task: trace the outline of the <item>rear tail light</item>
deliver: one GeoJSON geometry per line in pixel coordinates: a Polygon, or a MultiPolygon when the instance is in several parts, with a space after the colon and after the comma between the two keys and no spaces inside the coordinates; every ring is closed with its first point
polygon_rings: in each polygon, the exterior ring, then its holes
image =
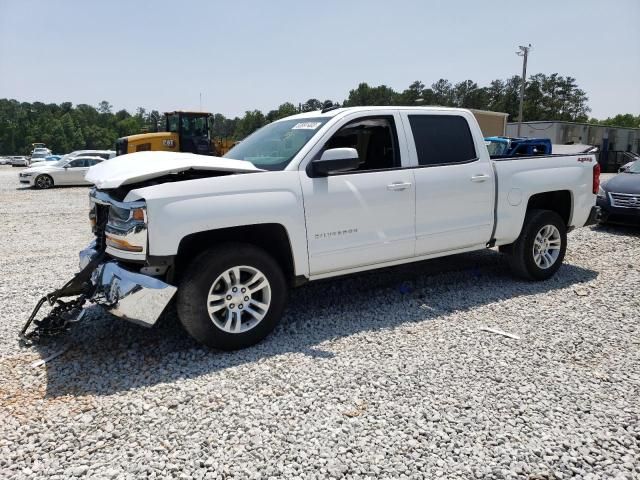
{"type": "Polygon", "coordinates": [[[593,168],[593,177],[592,192],[593,194],[597,194],[600,186],[600,177],[601,169],[600,164],[596,162],[593,168]]]}

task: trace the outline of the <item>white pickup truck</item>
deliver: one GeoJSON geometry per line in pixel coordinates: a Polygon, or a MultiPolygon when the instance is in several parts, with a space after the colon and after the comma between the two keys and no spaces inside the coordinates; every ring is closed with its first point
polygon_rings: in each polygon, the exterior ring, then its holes
{"type": "Polygon", "coordinates": [[[234,147],[224,158],[165,152],[142,152],[122,156],[92,167],[85,178],[93,184],[90,215],[97,240],[81,254],[81,268],[92,269],[90,298],[119,317],[151,327],[169,303],[175,299],[180,320],[190,335],[205,345],[222,349],[238,349],[258,342],[273,330],[285,310],[289,288],[309,281],[497,246],[510,257],[515,274],[535,281],[552,277],[565,256],[568,229],[594,223],[599,209],[595,206],[599,182],[599,167],[594,155],[541,156],[491,160],[476,120],[468,110],[444,108],[362,107],[331,109],[292,116],[267,125],[234,147]]]}

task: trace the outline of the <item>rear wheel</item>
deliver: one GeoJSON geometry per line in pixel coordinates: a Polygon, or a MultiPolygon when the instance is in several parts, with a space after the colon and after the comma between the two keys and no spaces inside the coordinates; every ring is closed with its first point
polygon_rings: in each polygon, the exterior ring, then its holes
{"type": "Polygon", "coordinates": [[[288,293],[284,274],[274,259],[261,249],[247,244],[235,244],[216,247],[206,251],[194,259],[188,268],[178,291],[177,300],[178,315],[182,324],[189,334],[202,344],[222,350],[232,350],[247,347],[259,342],[274,329],[281,317],[285,307],[288,293]]]}
{"type": "Polygon", "coordinates": [[[560,267],[565,256],[567,240],[566,233],[566,226],[560,216],[553,211],[536,209],[528,212],[520,235],[510,249],[510,265],[514,273],[523,278],[533,280],[545,280],[553,276],[560,267]]]}
{"type": "Polygon", "coordinates": [[[48,175],[39,175],[35,180],[34,184],[36,188],[41,189],[47,189],[53,187],[54,183],[52,178],[48,175]]]}

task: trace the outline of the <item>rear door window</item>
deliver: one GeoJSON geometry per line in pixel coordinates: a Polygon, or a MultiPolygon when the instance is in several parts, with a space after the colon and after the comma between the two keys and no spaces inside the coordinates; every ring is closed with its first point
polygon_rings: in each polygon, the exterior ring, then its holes
{"type": "Polygon", "coordinates": [[[473,138],[466,119],[460,116],[452,115],[409,115],[408,117],[415,143],[419,166],[447,165],[471,162],[477,159],[473,138]]]}

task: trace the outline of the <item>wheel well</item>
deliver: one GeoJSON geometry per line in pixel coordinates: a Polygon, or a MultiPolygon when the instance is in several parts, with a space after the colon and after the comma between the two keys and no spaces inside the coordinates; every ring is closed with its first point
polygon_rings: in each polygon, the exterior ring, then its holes
{"type": "Polygon", "coordinates": [[[276,260],[281,267],[285,276],[292,283],[294,279],[294,265],[290,241],[286,230],[281,224],[258,224],[220,229],[195,233],[187,236],[181,240],[175,262],[175,275],[179,278],[191,259],[203,251],[217,244],[231,242],[249,243],[263,249],[276,260]]]}
{"type": "Polygon", "coordinates": [[[542,209],[554,211],[563,219],[564,223],[568,226],[570,219],[572,208],[572,204],[571,193],[566,190],[561,191],[556,191],[540,193],[531,196],[528,202],[527,211],[534,209],[542,209]]]}

